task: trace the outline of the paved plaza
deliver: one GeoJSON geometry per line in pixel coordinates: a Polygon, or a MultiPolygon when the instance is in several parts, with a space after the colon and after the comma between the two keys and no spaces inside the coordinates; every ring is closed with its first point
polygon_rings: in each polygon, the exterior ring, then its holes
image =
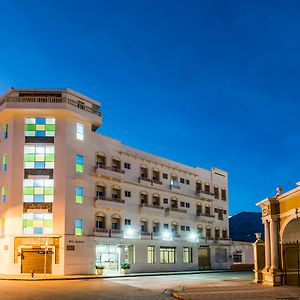
{"type": "Polygon", "coordinates": [[[167,290],[174,290],[185,299],[237,299],[300,299],[300,288],[294,287],[273,287],[263,286],[252,283],[253,277],[252,272],[227,272],[225,273],[187,274],[181,275],[155,276],[147,276],[112,278],[69,280],[32,281],[14,280],[0,280],[1,300],[13,299],[67,299],[141,299],[145,300],[150,299],[173,299],[169,294],[163,292],[167,290]]]}

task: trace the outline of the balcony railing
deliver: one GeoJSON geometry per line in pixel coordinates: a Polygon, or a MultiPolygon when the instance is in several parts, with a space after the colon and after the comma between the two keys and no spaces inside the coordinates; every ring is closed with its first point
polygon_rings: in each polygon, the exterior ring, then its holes
{"type": "Polygon", "coordinates": [[[109,230],[104,228],[94,228],[94,232],[98,232],[107,233],[109,232],[109,230]]]}
{"type": "Polygon", "coordinates": [[[210,214],[202,213],[197,212],[196,214],[197,216],[201,216],[206,217],[215,218],[215,216],[210,214]]]}
{"type": "Polygon", "coordinates": [[[66,103],[85,111],[89,112],[90,113],[95,114],[101,117],[102,113],[95,109],[88,106],[84,104],[78,103],[78,101],[65,97],[58,97],[44,96],[46,97],[40,96],[11,96],[7,96],[9,97],[4,97],[0,104],[0,105],[5,102],[12,103],[66,103]]]}
{"type": "Polygon", "coordinates": [[[152,180],[153,183],[157,184],[162,185],[162,182],[158,180],[152,180]]]}
{"type": "Polygon", "coordinates": [[[158,205],[153,205],[145,203],[141,203],[143,204],[140,204],[141,209],[142,207],[146,207],[158,209],[162,209],[164,208],[158,205]]]}
{"type": "Polygon", "coordinates": [[[108,167],[110,166],[107,166],[101,163],[97,163],[96,166],[96,170],[97,168],[109,170],[115,172],[116,172],[124,174],[125,172],[125,171],[121,169],[114,166],[108,167]]]}
{"type": "MultiPolygon", "coordinates": [[[[183,213],[187,213],[187,210],[175,207],[170,207],[169,209],[172,211],[180,212],[183,213]]],[[[167,211],[167,208],[166,209],[167,211]]]]}
{"type": "Polygon", "coordinates": [[[126,202],[122,199],[118,198],[110,198],[103,196],[97,196],[96,195],[95,200],[100,200],[107,201],[116,202],[123,203],[126,202]]]}

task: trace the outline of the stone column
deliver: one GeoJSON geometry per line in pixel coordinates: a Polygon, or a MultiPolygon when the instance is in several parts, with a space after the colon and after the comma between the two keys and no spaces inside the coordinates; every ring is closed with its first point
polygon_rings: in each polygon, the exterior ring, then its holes
{"type": "Polygon", "coordinates": [[[265,221],[264,223],[265,237],[265,266],[264,270],[267,271],[269,270],[271,263],[271,256],[270,239],[270,225],[269,221],[265,221]]]}
{"type": "Polygon", "coordinates": [[[272,272],[278,270],[279,263],[278,250],[278,232],[277,221],[272,219],[271,218],[270,227],[270,234],[271,252],[271,270],[272,272]]]}

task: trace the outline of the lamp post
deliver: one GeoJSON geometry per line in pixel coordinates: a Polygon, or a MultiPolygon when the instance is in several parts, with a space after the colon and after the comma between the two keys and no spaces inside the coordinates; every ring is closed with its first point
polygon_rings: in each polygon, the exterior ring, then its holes
{"type": "Polygon", "coordinates": [[[44,274],[46,277],[46,270],[47,264],[46,266],[47,260],[47,255],[48,245],[48,241],[46,241],[45,244],[45,251],[44,266],[44,274]]]}

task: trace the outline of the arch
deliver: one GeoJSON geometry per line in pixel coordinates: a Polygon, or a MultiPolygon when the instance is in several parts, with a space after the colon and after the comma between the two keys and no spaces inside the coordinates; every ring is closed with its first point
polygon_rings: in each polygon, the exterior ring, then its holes
{"type": "Polygon", "coordinates": [[[160,195],[158,193],[154,193],[153,192],[152,197],[156,197],[160,198],[160,195]]]}
{"type": "Polygon", "coordinates": [[[113,185],[112,188],[112,189],[121,190],[121,187],[117,185],[113,185]]]}
{"type": "Polygon", "coordinates": [[[98,186],[107,187],[107,184],[101,181],[99,182],[97,181],[96,185],[98,186]]]}
{"type": "Polygon", "coordinates": [[[153,219],[152,223],[156,223],[156,224],[161,222],[157,219],[153,219]]]}
{"type": "Polygon", "coordinates": [[[206,229],[211,229],[210,225],[208,225],[207,224],[206,229]]]}
{"type": "Polygon", "coordinates": [[[202,224],[198,224],[197,227],[198,228],[202,228],[203,230],[203,228],[202,224]]]}
{"type": "Polygon", "coordinates": [[[96,157],[97,155],[105,157],[108,156],[103,152],[101,151],[97,151],[96,153],[96,157]]]}
{"type": "Polygon", "coordinates": [[[205,204],[205,207],[210,207],[210,204],[205,204]]]}
{"type": "Polygon", "coordinates": [[[217,226],[216,225],[215,230],[219,230],[221,229],[217,226]]]}
{"type": "Polygon", "coordinates": [[[121,219],[121,216],[118,214],[114,214],[110,216],[112,217],[110,218],[121,219]]]}
{"type": "Polygon", "coordinates": [[[173,196],[169,199],[172,200],[178,200],[178,198],[174,196],[173,196]]]}
{"type": "Polygon", "coordinates": [[[296,240],[300,240],[300,230],[299,232],[300,224],[300,218],[294,218],[290,220],[286,225],[283,232],[282,233],[282,242],[284,243],[295,242],[296,240]]]}
{"type": "Polygon", "coordinates": [[[121,161],[121,158],[118,156],[111,156],[111,160],[114,160],[121,161]]]}
{"type": "Polygon", "coordinates": [[[202,183],[202,181],[200,180],[196,180],[196,183],[202,183]]]}
{"type": "Polygon", "coordinates": [[[293,220],[293,219],[298,218],[300,217],[300,207],[298,208],[296,208],[290,211],[290,215],[284,222],[281,226],[280,231],[280,237],[282,241],[283,239],[283,234],[287,225],[293,220]]]}
{"type": "Polygon", "coordinates": [[[148,219],[144,217],[143,217],[139,220],[142,222],[148,222],[148,219]]]}
{"type": "Polygon", "coordinates": [[[95,215],[95,217],[106,217],[106,214],[100,211],[101,212],[97,212],[95,215]]]}
{"type": "Polygon", "coordinates": [[[140,168],[144,168],[148,169],[149,167],[148,166],[144,164],[140,164],[140,168]]]}
{"type": "Polygon", "coordinates": [[[158,168],[154,167],[153,166],[152,171],[160,172],[160,170],[158,168]]]}
{"type": "Polygon", "coordinates": [[[171,225],[177,225],[179,224],[175,221],[173,221],[172,220],[171,225]]]}
{"type": "Polygon", "coordinates": [[[143,191],[140,192],[140,195],[148,195],[148,192],[143,190],[143,191]]]}
{"type": "Polygon", "coordinates": [[[219,186],[218,185],[214,185],[215,188],[219,188],[219,186]]]}

